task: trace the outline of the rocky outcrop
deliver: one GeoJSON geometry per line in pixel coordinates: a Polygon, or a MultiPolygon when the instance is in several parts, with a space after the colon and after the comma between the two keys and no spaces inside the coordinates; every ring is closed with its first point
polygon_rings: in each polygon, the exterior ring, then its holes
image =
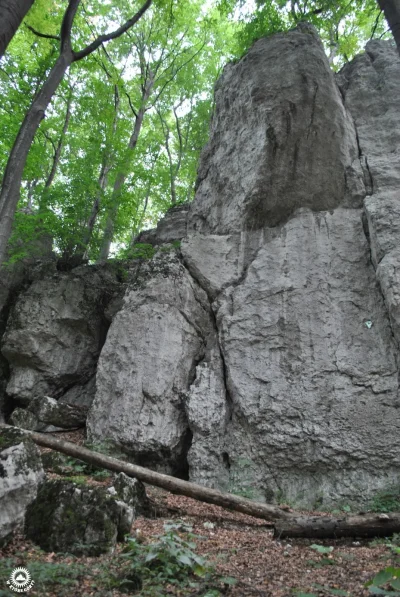
{"type": "Polygon", "coordinates": [[[7,327],[2,344],[2,352],[11,367],[11,375],[6,388],[7,394],[22,404],[28,404],[35,396],[46,395],[58,398],[73,386],[83,387],[95,373],[98,357],[103,344],[108,326],[104,313],[106,306],[117,291],[118,285],[115,274],[108,268],[83,267],[74,269],[71,273],[55,273],[51,276],[34,281],[26,291],[20,294],[8,320],[7,327]]]}
{"type": "Polygon", "coordinates": [[[117,540],[122,541],[125,535],[130,533],[133,519],[147,510],[147,499],[143,485],[138,480],[128,478],[122,472],[112,487],[108,488],[78,484],[70,480],[47,480],[39,488],[37,498],[27,509],[25,524],[25,535],[46,551],[90,555],[94,556],[113,551],[117,540]]]}
{"type": "Polygon", "coordinates": [[[371,257],[376,270],[378,280],[386,301],[396,341],[400,342],[400,151],[400,129],[398,125],[398,116],[400,108],[400,62],[395,44],[374,40],[367,44],[365,53],[358,57],[341,71],[339,78],[345,104],[354,119],[357,130],[360,156],[367,168],[368,194],[364,204],[371,249],[371,257]]]}
{"type": "Polygon", "coordinates": [[[50,431],[49,426],[58,429],[73,429],[85,426],[88,408],[84,406],[59,401],[47,396],[38,396],[31,401],[26,409],[16,408],[12,413],[10,420],[11,424],[21,428],[37,431],[50,431]]]}
{"type": "Polygon", "coordinates": [[[307,507],[340,502],[366,503],[374,492],[400,482],[400,452],[396,430],[400,427],[399,372],[400,306],[399,148],[400,59],[390,42],[371,41],[366,51],[336,75],[331,71],[321,43],[312,27],[302,24],[291,32],[260,39],[240,61],[226,67],[216,88],[216,105],[208,144],[202,153],[195,201],[188,206],[174,208],[154,231],[146,231],[137,241],[155,245],[132,261],[124,277],[123,292],[105,300],[100,288],[112,286],[98,269],[82,268],[41,280],[20,296],[7,326],[3,351],[12,369],[7,392],[24,404],[41,395],[90,409],[87,420],[88,435],[93,442],[109,440],[135,462],[212,486],[268,501],[287,500],[307,507]],[[103,348],[100,340],[111,322],[103,348]]]}
{"type": "Polygon", "coordinates": [[[36,498],[38,485],[43,479],[44,473],[39,452],[34,443],[24,434],[15,429],[8,429],[2,428],[0,436],[0,543],[5,542],[15,528],[23,522],[27,506],[36,498]]]}
{"type": "Polygon", "coordinates": [[[311,26],[303,24],[293,31],[260,39],[238,63],[226,67],[216,86],[215,97],[216,106],[210,133],[210,140],[203,154],[198,173],[196,198],[190,209],[187,230],[210,234],[230,234],[237,232],[257,230],[282,224],[301,206],[317,211],[333,209],[339,205],[360,208],[364,194],[363,175],[358,156],[358,151],[353,122],[344,108],[341,97],[318,36],[311,26]]]}
{"type": "Polygon", "coordinates": [[[121,309],[114,317],[99,361],[97,373],[97,392],[87,421],[89,437],[95,441],[106,436],[127,452],[134,455],[138,463],[162,470],[184,475],[185,471],[181,470],[190,437],[185,406],[187,391],[194,378],[196,365],[203,358],[208,336],[212,330],[210,311],[206,294],[191,277],[173,250],[159,251],[152,260],[144,263],[128,286],[121,309]]]}
{"type": "Polygon", "coordinates": [[[138,236],[136,240],[137,243],[146,243],[154,245],[160,245],[173,242],[174,241],[179,241],[187,235],[187,216],[189,208],[189,203],[182,203],[184,204],[179,204],[169,209],[161,220],[157,223],[157,228],[143,231],[138,236]]]}

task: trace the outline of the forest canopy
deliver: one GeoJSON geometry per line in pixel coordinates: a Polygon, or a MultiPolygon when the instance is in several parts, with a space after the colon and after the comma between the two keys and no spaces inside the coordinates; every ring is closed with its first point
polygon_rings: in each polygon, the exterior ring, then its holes
{"type": "Polygon", "coordinates": [[[12,263],[37,250],[38,240],[47,235],[53,239],[53,250],[64,259],[75,257],[93,262],[129,256],[139,232],[154,225],[169,207],[193,200],[197,165],[200,153],[207,140],[213,105],[213,87],[224,65],[241,57],[255,40],[265,35],[290,29],[303,19],[311,22],[320,33],[331,66],[337,70],[358,53],[370,38],[391,38],[390,29],[376,0],[355,0],[347,1],[315,0],[158,0],[143,2],[132,0],[35,0],[0,60],[0,179],[3,187],[0,202],[0,259],[12,263]]]}

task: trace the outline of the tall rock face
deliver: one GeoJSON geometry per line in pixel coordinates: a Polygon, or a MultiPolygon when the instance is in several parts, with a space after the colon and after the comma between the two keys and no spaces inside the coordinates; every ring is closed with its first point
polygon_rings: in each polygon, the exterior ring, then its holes
{"type": "Polygon", "coordinates": [[[156,245],[154,258],[132,261],[113,301],[103,293],[114,285],[105,273],[85,267],[39,281],[19,297],[8,321],[1,349],[12,371],[6,392],[23,404],[37,405],[41,395],[80,405],[87,381],[96,394],[87,419],[88,438],[97,443],[109,439],[133,461],[200,483],[267,501],[287,500],[308,507],[338,503],[366,503],[375,492],[400,483],[400,449],[398,439],[400,424],[399,372],[400,308],[400,156],[400,59],[390,42],[370,41],[365,52],[336,75],[330,69],[321,43],[313,28],[303,24],[291,32],[260,39],[240,62],[227,66],[216,88],[216,106],[208,144],[202,153],[195,202],[170,214],[156,229],[139,240],[156,245]],[[180,248],[168,243],[184,236],[180,248]],[[96,385],[90,379],[97,367],[96,385]],[[112,325],[103,327],[105,316],[112,325]]]}
{"type": "Polygon", "coordinates": [[[377,41],[372,41],[367,44],[365,53],[358,57],[341,71],[339,81],[344,98],[345,105],[352,114],[357,129],[360,155],[368,169],[369,179],[369,195],[365,201],[365,210],[370,238],[372,260],[377,271],[377,276],[388,308],[394,334],[398,343],[400,339],[400,163],[400,128],[398,124],[398,117],[400,106],[400,63],[395,46],[377,41]]]}
{"type": "Polygon", "coordinates": [[[321,43],[313,28],[305,24],[292,31],[259,40],[242,60],[226,68],[216,88],[216,105],[209,142],[201,158],[196,197],[188,212],[187,235],[180,248],[186,273],[149,274],[147,283],[139,290],[133,285],[113,323],[100,360],[96,398],[88,420],[92,438],[110,435],[135,455],[184,454],[173,449],[191,434],[187,458],[190,480],[270,501],[284,499],[309,506],[340,501],[366,502],[374,492],[400,481],[398,369],[397,316],[397,223],[392,224],[394,211],[400,210],[398,144],[400,130],[394,115],[400,112],[398,87],[400,60],[388,42],[374,42],[337,77],[331,71],[321,43]],[[195,288],[208,296],[210,316],[203,296],[195,334],[192,320],[200,305],[191,298],[195,288]],[[384,253],[392,256],[383,276],[384,253]]]}
{"type": "Polygon", "coordinates": [[[352,120],[346,111],[320,41],[314,29],[308,25],[303,25],[290,34],[279,34],[259,40],[239,63],[227,66],[216,87],[216,107],[211,129],[211,137],[200,164],[196,199],[191,209],[188,228],[196,232],[224,234],[268,228],[283,224],[299,207],[308,207],[316,211],[333,209],[340,205],[360,208],[364,192],[363,175],[358,156],[358,149],[352,120]]]}
{"type": "MultiPolygon", "coordinates": [[[[188,218],[189,237],[181,247],[187,268],[206,290],[212,302],[224,366],[227,418],[218,439],[220,468],[214,467],[213,484],[221,486],[221,479],[228,480],[226,489],[251,490],[258,499],[285,499],[308,505],[342,500],[366,501],[371,493],[400,480],[400,451],[396,429],[400,426],[400,403],[398,395],[398,291],[398,225],[391,223],[400,209],[399,127],[395,116],[400,112],[399,82],[400,62],[394,46],[384,42],[374,42],[339,75],[340,90],[313,29],[305,24],[292,32],[259,40],[239,63],[226,68],[217,86],[215,115],[211,128],[211,137],[201,159],[197,193],[188,218]],[[376,255],[385,245],[391,254],[378,263],[376,255]]],[[[209,425],[195,432],[189,456],[202,453],[203,469],[195,468],[196,480],[210,482],[206,454],[215,454],[213,415],[209,425]]],[[[202,390],[190,393],[189,410],[200,411],[205,421],[216,397],[198,373],[202,390]]]]}
{"type": "Polygon", "coordinates": [[[208,339],[213,330],[210,309],[206,294],[193,279],[173,251],[160,251],[149,263],[145,263],[135,271],[125,295],[122,307],[115,316],[99,361],[96,381],[97,391],[88,421],[89,436],[95,441],[107,437],[128,453],[134,454],[138,463],[165,471],[186,476],[185,456],[191,437],[185,411],[186,393],[194,378],[196,365],[203,359],[208,339]]]}

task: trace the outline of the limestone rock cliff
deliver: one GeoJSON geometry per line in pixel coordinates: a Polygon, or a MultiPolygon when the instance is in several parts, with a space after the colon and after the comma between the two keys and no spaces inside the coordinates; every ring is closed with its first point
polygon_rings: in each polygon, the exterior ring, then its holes
{"type": "Polygon", "coordinates": [[[400,332],[400,125],[400,61],[393,44],[375,40],[337,75],[331,71],[320,40],[311,26],[302,25],[290,32],[260,39],[240,61],[226,67],[216,87],[216,105],[208,143],[201,156],[196,196],[191,206],[173,211],[156,229],[139,239],[159,247],[152,260],[135,260],[127,268],[126,278],[106,297],[101,293],[111,280],[89,266],[32,284],[13,306],[2,343],[2,350],[12,371],[6,392],[23,405],[43,394],[68,402],[68,392],[73,392],[75,405],[85,400],[84,384],[90,382],[95,396],[86,421],[91,441],[109,439],[132,460],[201,483],[268,501],[283,499],[309,506],[339,502],[367,502],[374,492],[400,482],[399,336],[400,332]],[[41,305],[35,325],[27,321],[36,303],[41,305]],[[166,243],[183,238],[180,249],[166,243]],[[91,382],[98,358],[96,385],[91,382]],[[101,276],[94,286],[90,276],[101,276]]]}

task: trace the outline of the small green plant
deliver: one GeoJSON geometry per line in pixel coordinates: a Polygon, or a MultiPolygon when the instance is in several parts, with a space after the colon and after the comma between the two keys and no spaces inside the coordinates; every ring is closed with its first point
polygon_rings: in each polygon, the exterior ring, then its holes
{"type": "Polygon", "coordinates": [[[400,485],[393,485],[385,490],[377,493],[371,501],[369,505],[369,509],[374,512],[380,512],[385,513],[399,511],[400,509],[400,485]]]}
{"type": "MultiPolygon", "coordinates": [[[[327,557],[323,557],[318,560],[307,560],[307,564],[315,568],[321,568],[325,566],[332,566],[337,564],[336,560],[332,558],[327,557]]],[[[333,552],[334,547],[328,547],[316,544],[314,544],[309,547],[321,555],[327,555],[333,552]]]]}
{"type": "Polygon", "coordinates": [[[73,482],[74,483],[80,485],[86,485],[87,483],[87,477],[83,475],[77,475],[75,476],[68,476],[64,477],[64,480],[73,482]]]}
{"type": "Polygon", "coordinates": [[[330,546],[328,547],[321,545],[315,544],[313,544],[309,547],[314,550],[320,554],[328,554],[332,552],[334,548],[330,546]]]}
{"type": "MultiPolygon", "coordinates": [[[[131,592],[140,591],[140,595],[151,597],[161,596],[165,594],[165,586],[169,584],[181,587],[187,586],[198,587],[199,580],[203,585],[209,585],[214,576],[214,570],[205,560],[195,552],[196,546],[195,540],[204,538],[192,533],[192,528],[184,523],[164,523],[165,532],[161,535],[157,536],[154,542],[147,544],[140,543],[137,538],[127,537],[127,545],[121,557],[126,563],[119,586],[120,590],[131,592]]],[[[220,594],[216,587],[204,586],[208,591],[208,596],[220,594]]],[[[227,585],[235,583],[235,579],[222,578],[217,582],[227,585]]]]}
{"type": "Polygon", "coordinates": [[[377,595],[400,596],[400,568],[388,567],[376,574],[374,578],[366,583],[364,587],[368,587],[371,594],[377,595]]]}
{"type": "Polygon", "coordinates": [[[154,255],[156,253],[156,249],[151,244],[145,243],[136,243],[130,247],[123,254],[123,258],[128,259],[151,259],[154,255]]]}

